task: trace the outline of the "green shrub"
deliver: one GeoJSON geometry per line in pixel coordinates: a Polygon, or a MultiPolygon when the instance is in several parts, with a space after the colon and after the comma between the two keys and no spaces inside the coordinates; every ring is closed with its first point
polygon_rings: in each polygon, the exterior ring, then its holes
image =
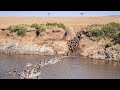
{"type": "Polygon", "coordinates": [[[7,27],[7,30],[10,30],[10,33],[16,32],[18,30],[18,26],[10,25],[11,26],[7,27]]]}
{"type": "Polygon", "coordinates": [[[33,28],[34,28],[38,29],[39,27],[40,26],[36,23],[35,23],[30,26],[33,28]]]}
{"type": "Polygon", "coordinates": [[[18,26],[17,35],[22,36],[24,36],[26,34],[27,28],[23,26],[18,26]]]}
{"type": "Polygon", "coordinates": [[[87,31],[83,33],[91,39],[94,40],[98,40],[103,37],[104,33],[101,29],[100,27],[95,27],[90,29],[87,31]]]}
{"type": "Polygon", "coordinates": [[[45,33],[45,28],[39,28],[41,29],[37,29],[36,34],[36,36],[38,36],[42,34],[44,31],[45,33]]]}
{"type": "Polygon", "coordinates": [[[32,28],[39,29],[42,27],[46,27],[46,25],[44,24],[39,24],[35,23],[31,25],[32,28]]]}
{"type": "Polygon", "coordinates": [[[46,25],[47,26],[53,26],[64,29],[65,31],[66,27],[64,24],[60,23],[51,23],[47,22],[46,25]]]}
{"type": "Polygon", "coordinates": [[[109,38],[113,38],[119,31],[120,33],[120,24],[118,23],[110,22],[112,23],[109,23],[105,25],[102,27],[102,31],[105,33],[105,37],[109,38]]]}
{"type": "Polygon", "coordinates": [[[30,26],[36,29],[36,36],[38,36],[42,34],[44,31],[45,33],[45,31],[47,28],[46,24],[37,24],[35,23],[30,26]]]}
{"type": "Polygon", "coordinates": [[[19,35],[24,36],[27,30],[27,27],[24,25],[18,25],[16,26],[12,25],[8,27],[7,30],[10,30],[10,33],[17,32],[17,35],[21,36],[19,35]]]}
{"type": "Polygon", "coordinates": [[[47,26],[57,26],[57,23],[51,23],[47,22],[46,25],[47,26]]]}
{"type": "Polygon", "coordinates": [[[49,26],[49,28],[52,27],[56,27],[61,28],[65,30],[66,30],[66,26],[64,24],[60,23],[51,23],[47,22],[46,24],[39,24],[35,23],[30,26],[37,29],[41,29],[39,28],[44,27],[48,28],[49,26]]]}
{"type": "Polygon", "coordinates": [[[59,28],[63,28],[65,31],[66,27],[64,24],[60,23],[58,25],[59,28]]]}
{"type": "MultiPolygon", "coordinates": [[[[96,39],[97,38],[98,39],[99,37],[99,39],[103,37],[104,38],[113,39],[113,41],[119,40],[118,41],[120,40],[116,39],[117,36],[118,38],[118,33],[120,33],[120,24],[118,23],[111,22],[111,23],[106,24],[101,27],[96,26],[98,27],[94,27],[88,30],[83,32],[83,34],[84,34],[90,38],[91,40],[91,38],[94,39],[92,38],[96,39]]],[[[109,46],[108,44],[107,46],[109,46]]]]}
{"type": "Polygon", "coordinates": [[[42,28],[47,29],[47,26],[44,24],[39,24],[38,29],[42,28]]]}

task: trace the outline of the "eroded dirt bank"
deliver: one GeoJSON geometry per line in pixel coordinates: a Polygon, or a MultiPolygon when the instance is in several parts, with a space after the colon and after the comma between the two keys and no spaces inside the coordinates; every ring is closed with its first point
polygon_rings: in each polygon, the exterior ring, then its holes
{"type": "MultiPolygon", "coordinates": [[[[65,54],[67,53],[69,49],[68,48],[67,42],[72,39],[75,35],[74,29],[71,28],[69,31],[68,35],[65,38],[64,36],[65,32],[60,31],[62,32],[54,33],[52,32],[48,34],[47,33],[42,36],[38,38],[36,38],[36,36],[32,34],[32,31],[30,37],[30,33],[26,33],[29,34],[24,37],[16,36],[17,35],[10,36],[6,36],[5,32],[3,31],[1,31],[0,48],[0,53],[9,54],[31,54],[48,55],[65,54]]],[[[102,47],[103,43],[102,44],[103,40],[101,40],[98,42],[90,40],[89,38],[82,34],[82,37],[77,48],[77,55],[81,55],[86,57],[98,59],[113,60],[120,61],[120,48],[119,50],[120,45],[118,44],[106,49],[102,47]]]]}
{"type": "MultiPolygon", "coordinates": [[[[37,37],[35,28],[27,27],[28,31],[27,31],[25,36],[19,36],[15,34],[17,33],[9,33],[8,30],[4,30],[4,25],[5,25],[9,26],[5,23],[0,25],[1,26],[0,31],[0,53],[9,54],[31,54],[48,55],[65,54],[69,51],[69,47],[68,44],[69,40],[71,40],[75,37],[76,37],[77,32],[81,31],[81,27],[82,28],[89,24],[82,25],[84,24],[80,24],[84,22],[81,21],[78,26],[78,27],[76,26],[68,25],[68,23],[64,23],[69,27],[67,31],[67,34],[65,30],[58,28],[53,28],[49,30],[46,30],[43,35],[37,37]]],[[[98,41],[91,40],[91,39],[83,34],[80,35],[82,35],[80,39],[79,44],[76,49],[75,52],[78,54],[76,55],[81,55],[86,57],[98,59],[113,60],[120,61],[120,44],[116,44],[111,46],[107,48],[103,47],[106,45],[107,41],[108,40],[101,39],[98,41]]],[[[120,20],[118,19],[113,19],[107,22],[104,23],[107,23],[112,21],[119,22],[120,22],[120,20]],[[116,20],[118,21],[115,21],[116,20]]],[[[92,19],[94,18],[90,18],[89,21],[91,21],[94,23],[96,23],[91,20],[92,19]]],[[[114,17],[114,18],[119,18],[120,18],[120,17],[114,17]]],[[[79,19],[73,19],[77,21],[79,19]]],[[[101,24],[105,24],[103,23],[105,22],[101,22],[101,24]]],[[[108,18],[113,18],[112,16],[108,18]]],[[[73,42],[73,46],[75,45],[73,42]]],[[[99,23],[101,20],[100,18],[99,23]]],[[[16,23],[18,21],[17,19],[16,23]]],[[[70,20],[66,21],[69,22],[69,21],[70,20]]],[[[87,19],[86,23],[88,21],[87,19]]],[[[26,25],[29,26],[31,25],[26,25]]]]}

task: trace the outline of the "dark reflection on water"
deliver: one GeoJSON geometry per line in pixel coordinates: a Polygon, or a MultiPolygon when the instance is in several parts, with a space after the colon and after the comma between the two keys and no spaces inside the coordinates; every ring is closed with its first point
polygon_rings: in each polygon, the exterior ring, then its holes
{"type": "MultiPolygon", "coordinates": [[[[120,63],[118,62],[109,61],[99,60],[92,60],[82,57],[72,57],[68,58],[65,58],[61,60],[62,61],[56,63],[52,65],[47,65],[43,67],[43,69],[41,77],[44,79],[118,79],[116,78],[120,79],[120,63]]],[[[1,53],[0,58],[0,79],[4,79],[11,78],[11,79],[13,78],[5,74],[7,72],[12,69],[17,68],[18,70],[22,70],[25,66],[28,63],[32,63],[34,64],[40,61],[40,60],[44,60],[49,59],[55,56],[48,56],[30,55],[2,55],[1,53]]]]}

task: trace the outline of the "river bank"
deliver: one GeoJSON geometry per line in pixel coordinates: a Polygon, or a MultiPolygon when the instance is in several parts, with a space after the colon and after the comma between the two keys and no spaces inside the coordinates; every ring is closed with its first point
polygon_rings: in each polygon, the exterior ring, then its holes
{"type": "MultiPolygon", "coordinates": [[[[0,41],[0,53],[5,54],[24,54],[29,55],[33,54],[44,55],[55,55],[66,54],[68,51],[69,50],[67,45],[67,41],[63,40],[55,41],[51,41],[51,43],[45,44],[45,43],[40,45],[40,44],[32,42],[25,42],[13,40],[5,40],[7,41],[3,40],[5,41],[0,41]]],[[[120,45],[118,45],[118,44],[111,47],[107,48],[106,49],[101,46],[100,43],[101,42],[97,42],[89,40],[87,37],[83,36],[83,37],[79,43],[79,47],[77,49],[78,55],[81,55],[85,57],[97,59],[111,60],[120,61],[120,51],[119,47],[120,45]]]]}
{"type": "MultiPolygon", "coordinates": [[[[36,23],[31,25],[32,22],[29,24],[26,23],[22,24],[22,28],[20,24],[24,22],[19,23],[16,30],[15,31],[16,26],[11,26],[8,28],[12,30],[6,30],[8,29],[4,28],[5,26],[0,25],[1,26],[0,31],[0,53],[7,54],[25,54],[29,55],[33,54],[44,55],[66,55],[69,50],[70,50],[69,47],[68,42],[78,36],[77,35],[77,32],[79,32],[83,30],[82,28],[87,26],[87,29],[90,29],[90,24],[91,22],[89,24],[87,23],[88,21],[92,21],[92,25],[95,26],[96,20],[95,22],[91,20],[91,18],[88,19],[90,20],[85,21],[87,24],[83,25],[84,23],[78,19],[74,19],[77,23],[77,20],[81,22],[76,24],[76,25],[79,24],[78,27],[73,25],[68,25],[69,19],[70,19],[72,23],[72,19],[68,18],[66,23],[64,21],[65,25],[61,23],[41,23],[39,26],[39,22],[37,25],[36,23]],[[43,28],[44,27],[48,29],[42,31],[41,35],[37,36],[36,37],[36,32],[37,30],[39,35],[40,33],[43,28]],[[26,32],[23,32],[22,30],[27,28],[26,32]],[[64,29],[66,24],[67,28],[67,30],[64,29]],[[18,30],[19,32],[16,31],[18,30]],[[21,35],[23,34],[24,36],[21,35]]],[[[111,44],[113,43],[111,39],[113,39],[114,38],[107,39],[103,37],[105,36],[100,34],[102,33],[97,31],[100,31],[101,25],[99,26],[93,29],[96,29],[94,30],[90,30],[94,33],[89,35],[93,35],[93,37],[92,36],[88,36],[83,33],[81,35],[80,42],[77,37],[76,40],[77,41],[73,40],[71,47],[72,49],[74,45],[75,47],[76,45],[76,41],[78,42],[79,42],[77,47],[75,48],[76,50],[74,51],[76,55],[80,56],[81,55],[85,57],[96,59],[112,60],[119,61],[120,61],[120,45],[119,43],[115,44],[111,44]],[[98,36],[94,36],[95,35],[99,35],[98,36]]],[[[118,37],[118,41],[116,42],[120,41],[120,35],[119,37],[120,30],[119,32],[120,28],[117,32],[112,32],[118,25],[118,29],[119,27],[118,23],[112,23],[113,26],[111,30],[113,30],[109,34],[110,30],[109,32],[110,29],[106,29],[109,31],[107,31],[108,35],[111,34],[112,33],[118,37]]],[[[116,17],[118,21],[114,21],[116,20],[112,18],[114,17],[110,17],[108,18],[112,20],[105,22],[105,23],[101,21],[101,18],[98,23],[105,24],[112,21],[119,22],[120,22],[120,17],[116,17]]],[[[4,25],[8,25],[9,26],[6,21],[6,23],[4,23],[4,25]]],[[[20,21],[18,20],[14,21],[16,22],[20,21]]],[[[9,23],[9,25],[11,21],[10,19],[9,23]]],[[[88,34],[91,33],[91,32],[88,32],[88,34]]],[[[92,20],[94,18],[93,16],[92,20]]],[[[53,18],[55,19],[54,21],[57,19],[53,18]]],[[[62,19],[58,20],[61,21],[61,20],[62,19]]]]}

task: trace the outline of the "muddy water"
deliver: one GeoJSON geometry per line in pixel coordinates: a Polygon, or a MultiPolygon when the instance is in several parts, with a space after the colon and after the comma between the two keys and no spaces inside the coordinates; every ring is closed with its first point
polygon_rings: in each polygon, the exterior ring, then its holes
{"type": "MultiPolygon", "coordinates": [[[[101,60],[91,60],[86,58],[80,57],[72,57],[68,58],[65,58],[61,60],[62,61],[56,63],[52,65],[47,65],[43,67],[41,68],[43,68],[41,76],[42,79],[120,79],[120,63],[118,62],[113,62],[101,60]]],[[[15,68],[19,70],[23,70],[25,66],[27,63],[31,63],[35,64],[39,61],[41,60],[45,60],[54,57],[52,56],[48,56],[30,55],[0,55],[0,79],[13,79],[15,78],[5,74],[5,73],[15,68]]],[[[20,77],[16,77],[15,79],[19,78],[20,77]]]]}

